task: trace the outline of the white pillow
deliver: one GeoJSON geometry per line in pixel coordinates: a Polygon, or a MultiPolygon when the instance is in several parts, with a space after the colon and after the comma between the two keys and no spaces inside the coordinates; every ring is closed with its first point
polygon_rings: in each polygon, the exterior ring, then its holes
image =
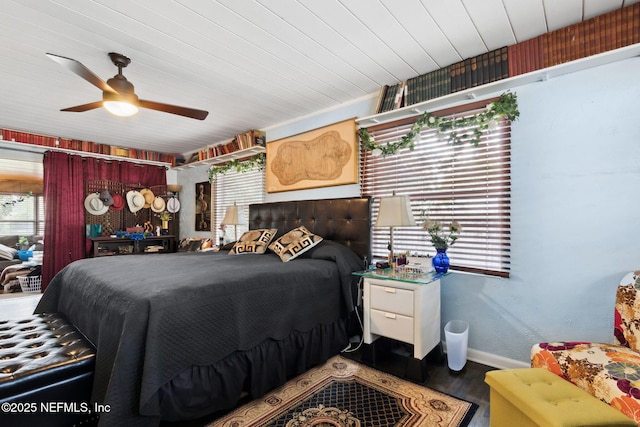
{"type": "Polygon", "coordinates": [[[1,259],[12,260],[14,259],[18,251],[17,249],[11,248],[3,244],[0,244],[0,257],[1,259]]]}

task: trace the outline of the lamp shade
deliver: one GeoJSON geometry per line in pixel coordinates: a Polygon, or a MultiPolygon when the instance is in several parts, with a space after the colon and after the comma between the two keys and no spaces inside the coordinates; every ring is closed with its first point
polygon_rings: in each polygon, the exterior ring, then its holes
{"type": "Polygon", "coordinates": [[[380,206],[377,219],[375,225],[377,227],[388,227],[411,226],[415,226],[416,225],[411,208],[409,199],[407,196],[394,194],[393,196],[383,197],[380,200],[380,206]]]}
{"type": "Polygon", "coordinates": [[[225,215],[221,224],[226,225],[235,225],[240,224],[238,212],[238,207],[234,202],[234,205],[226,207],[225,215]]]}

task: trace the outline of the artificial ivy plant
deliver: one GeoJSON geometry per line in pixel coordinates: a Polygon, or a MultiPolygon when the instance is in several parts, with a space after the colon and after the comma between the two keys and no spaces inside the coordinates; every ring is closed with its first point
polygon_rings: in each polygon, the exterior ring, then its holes
{"type": "Polygon", "coordinates": [[[234,170],[241,173],[249,171],[257,167],[260,170],[264,170],[266,161],[265,153],[258,153],[247,159],[242,160],[238,159],[231,160],[223,164],[211,166],[209,170],[209,182],[213,184],[218,174],[226,174],[229,170],[234,170]]]}
{"type": "MultiPolygon", "coordinates": [[[[519,117],[516,93],[506,92],[501,95],[497,101],[488,104],[485,110],[473,116],[453,118],[438,117],[429,112],[423,113],[414,123],[409,132],[396,142],[390,142],[383,145],[378,144],[370,135],[366,128],[360,128],[359,133],[362,149],[369,150],[375,155],[387,156],[395,154],[400,150],[405,148],[414,149],[416,136],[420,134],[423,127],[435,128],[441,133],[448,136],[448,141],[452,143],[460,143],[466,141],[474,145],[479,144],[483,131],[492,130],[496,128],[500,119],[505,118],[513,122],[519,117]]],[[[266,157],[264,153],[259,153],[247,159],[241,160],[237,159],[229,161],[223,164],[211,166],[209,170],[209,182],[214,183],[217,175],[226,173],[231,170],[242,173],[257,168],[264,170],[266,162],[266,157]]]]}
{"type": "Polygon", "coordinates": [[[447,136],[450,143],[458,143],[467,141],[474,145],[478,145],[483,131],[496,129],[499,119],[506,118],[511,121],[516,120],[519,115],[517,104],[517,97],[514,93],[506,92],[501,95],[498,100],[487,105],[484,111],[469,117],[447,118],[436,116],[429,112],[423,113],[414,123],[409,132],[398,141],[380,145],[372,138],[366,128],[360,128],[359,133],[361,141],[361,147],[366,150],[370,150],[375,155],[380,155],[384,156],[396,154],[399,150],[406,148],[413,151],[416,137],[424,126],[435,129],[447,136]]]}

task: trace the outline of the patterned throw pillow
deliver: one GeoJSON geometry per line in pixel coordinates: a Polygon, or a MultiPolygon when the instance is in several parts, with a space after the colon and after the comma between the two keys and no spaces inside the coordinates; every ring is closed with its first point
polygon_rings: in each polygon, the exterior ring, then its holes
{"type": "Polygon", "coordinates": [[[200,250],[202,243],[204,239],[200,238],[183,238],[180,242],[178,246],[178,252],[195,252],[200,250]]]}
{"type": "Polygon", "coordinates": [[[238,254],[249,253],[264,254],[271,240],[276,236],[277,229],[273,229],[260,229],[250,230],[244,233],[229,252],[229,254],[238,254]]]}
{"type": "Polygon", "coordinates": [[[323,238],[308,231],[303,225],[290,231],[277,239],[268,247],[270,249],[280,256],[281,260],[285,262],[292,260],[313,247],[323,240],[323,238]]]}

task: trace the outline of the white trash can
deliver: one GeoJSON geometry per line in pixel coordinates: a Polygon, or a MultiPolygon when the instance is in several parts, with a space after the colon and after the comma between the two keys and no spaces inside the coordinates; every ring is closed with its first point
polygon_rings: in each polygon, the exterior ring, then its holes
{"type": "Polygon", "coordinates": [[[466,363],[468,342],[469,324],[468,322],[460,320],[452,320],[447,323],[444,328],[445,334],[448,368],[453,371],[461,371],[464,367],[466,363]]]}

